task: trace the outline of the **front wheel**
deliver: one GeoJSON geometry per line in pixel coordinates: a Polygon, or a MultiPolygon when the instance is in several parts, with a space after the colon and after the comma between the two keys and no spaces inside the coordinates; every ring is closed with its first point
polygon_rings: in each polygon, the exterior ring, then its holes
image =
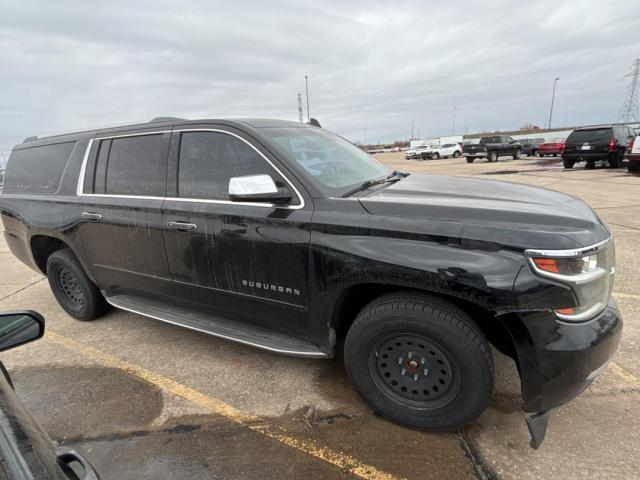
{"type": "Polygon", "coordinates": [[[49,256],[46,266],[46,274],[52,291],[59,304],[68,314],[77,319],[86,321],[95,319],[104,314],[110,308],[97,287],[89,278],[84,271],[79,261],[73,253],[71,249],[67,248],[55,252],[49,256]]]}
{"type": "Polygon", "coordinates": [[[439,154],[436,152],[435,152],[430,155],[431,160],[437,160],[439,158],[439,154]]]}
{"type": "Polygon", "coordinates": [[[533,150],[532,155],[534,157],[538,157],[540,156],[538,150],[533,150]]]}
{"type": "Polygon", "coordinates": [[[451,430],[459,428],[478,417],[486,408],[490,400],[493,384],[493,364],[489,347],[481,332],[468,316],[452,304],[430,295],[406,293],[385,295],[368,304],[358,315],[348,332],[344,348],[344,358],[347,374],[359,393],[374,411],[396,422],[415,428],[430,430],[451,430]]]}
{"type": "Polygon", "coordinates": [[[475,159],[474,157],[466,157],[467,164],[468,163],[473,163],[475,159]]]}

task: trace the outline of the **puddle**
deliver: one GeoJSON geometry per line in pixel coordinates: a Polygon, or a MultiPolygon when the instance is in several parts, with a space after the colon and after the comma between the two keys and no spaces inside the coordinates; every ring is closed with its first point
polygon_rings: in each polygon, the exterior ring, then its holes
{"type": "Polygon", "coordinates": [[[118,369],[91,367],[29,367],[13,369],[11,375],[19,397],[52,438],[62,441],[68,438],[92,437],[112,433],[119,430],[132,430],[143,429],[159,416],[163,407],[163,396],[159,388],[118,369]]]}

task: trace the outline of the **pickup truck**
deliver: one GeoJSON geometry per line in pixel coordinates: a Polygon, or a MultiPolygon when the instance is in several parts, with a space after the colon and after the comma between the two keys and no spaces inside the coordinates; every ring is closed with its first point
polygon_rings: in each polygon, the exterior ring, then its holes
{"type": "Polygon", "coordinates": [[[340,347],[348,376],[366,403],[382,416],[410,427],[437,431],[458,429],[478,417],[490,402],[495,377],[490,344],[516,359],[520,376],[523,404],[535,448],[542,442],[550,410],[568,402],[590,384],[616,350],[622,332],[622,317],[611,295],[616,265],[610,229],[586,203],[563,193],[519,184],[459,177],[410,174],[394,171],[342,138],[318,127],[276,120],[190,120],[165,118],[146,123],[23,141],[9,157],[0,204],[0,215],[8,248],[22,262],[47,277],[54,297],[70,317],[85,321],[98,319],[112,306],[161,321],[273,352],[308,358],[332,358],[340,347]]]}
{"type": "Polygon", "coordinates": [[[522,154],[522,145],[508,136],[490,136],[481,138],[478,144],[464,145],[464,154],[468,163],[473,163],[476,158],[486,158],[490,162],[496,162],[500,156],[511,156],[515,159],[519,159],[522,154]]]}

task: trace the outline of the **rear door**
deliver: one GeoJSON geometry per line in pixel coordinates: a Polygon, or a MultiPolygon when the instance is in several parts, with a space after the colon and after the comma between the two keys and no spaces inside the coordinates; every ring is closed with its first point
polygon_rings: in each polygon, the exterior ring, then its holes
{"type": "Polygon", "coordinates": [[[191,125],[188,130],[175,130],[172,138],[170,160],[168,197],[163,210],[163,224],[172,226],[164,232],[169,266],[179,303],[186,307],[302,337],[308,337],[307,312],[307,288],[309,264],[311,201],[305,202],[290,180],[275,165],[275,160],[250,137],[238,130],[226,126],[197,128],[191,125]],[[267,203],[237,203],[229,200],[228,187],[230,177],[268,173],[277,184],[289,187],[294,194],[290,204],[279,206],[267,203]]]}
{"type": "Polygon", "coordinates": [[[99,135],[90,142],[81,173],[79,188],[80,213],[81,219],[79,230],[87,262],[99,287],[111,293],[128,293],[150,297],[171,296],[170,275],[166,256],[162,231],[161,211],[166,189],[167,158],[170,139],[170,131],[156,129],[118,135],[99,135]]]}

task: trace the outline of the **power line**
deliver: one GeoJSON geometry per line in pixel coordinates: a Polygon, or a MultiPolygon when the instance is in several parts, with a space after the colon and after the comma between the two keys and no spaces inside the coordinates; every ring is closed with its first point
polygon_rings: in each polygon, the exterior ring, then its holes
{"type": "Polygon", "coordinates": [[[630,74],[629,73],[621,78],[631,77],[631,81],[627,88],[624,103],[620,113],[619,120],[622,123],[636,122],[640,120],[639,94],[640,86],[640,57],[634,61],[630,74]]]}

